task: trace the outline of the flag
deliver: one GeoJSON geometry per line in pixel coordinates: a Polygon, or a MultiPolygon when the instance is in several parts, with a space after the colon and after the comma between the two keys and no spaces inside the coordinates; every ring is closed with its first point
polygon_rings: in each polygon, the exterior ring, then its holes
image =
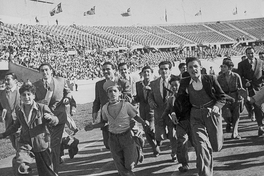
{"type": "Polygon", "coordinates": [[[63,12],[62,11],[61,3],[59,3],[55,8],[50,11],[50,15],[53,16],[56,14],[61,13],[59,12],[63,12]]]}
{"type": "Polygon", "coordinates": [[[196,13],[195,16],[198,16],[202,15],[201,9],[200,8],[199,12],[196,13]]]}
{"type": "Polygon", "coordinates": [[[84,11],[84,16],[91,15],[95,15],[95,6],[93,7],[89,10],[85,12],[84,11]]]}
{"type": "Polygon", "coordinates": [[[167,23],[167,10],[165,8],[165,20],[167,23]]]}
{"type": "Polygon", "coordinates": [[[120,14],[124,17],[126,17],[131,16],[131,9],[129,7],[126,11],[126,12],[120,14]]]}
{"type": "Polygon", "coordinates": [[[237,15],[237,6],[234,10],[233,8],[233,15],[237,15]]]}

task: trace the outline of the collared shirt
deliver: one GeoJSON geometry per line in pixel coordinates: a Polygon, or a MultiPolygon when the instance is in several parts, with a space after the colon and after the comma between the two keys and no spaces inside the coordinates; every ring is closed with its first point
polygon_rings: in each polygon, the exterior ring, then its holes
{"type": "Polygon", "coordinates": [[[14,92],[16,90],[17,86],[15,85],[10,89],[6,89],[6,91],[9,91],[14,92]]]}
{"type": "Polygon", "coordinates": [[[24,118],[28,125],[29,123],[30,122],[33,110],[33,109],[38,110],[38,108],[36,102],[33,102],[33,103],[29,112],[28,117],[26,116],[24,108],[24,104],[21,109],[21,110],[23,114],[24,118]]]}
{"type": "Polygon", "coordinates": [[[169,89],[170,89],[170,86],[169,81],[171,76],[168,77],[164,80],[162,77],[160,80],[160,91],[163,98],[164,98],[163,95],[163,84],[164,82],[164,86],[169,89]]]}
{"type": "Polygon", "coordinates": [[[202,81],[201,78],[201,74],[198,78],[197,83],[196,81],[192,79],[190,80],[190,84],[192,84],[193,88],[198,91],[199,89],[200,91],[203,87],[202,81]]]}
{"type": "Polygon", "coordinates": [[[255,70],[256,60],[254,57],[252,60],[248,59],[248,61],[251,65],[253,70],[255,70]]]}

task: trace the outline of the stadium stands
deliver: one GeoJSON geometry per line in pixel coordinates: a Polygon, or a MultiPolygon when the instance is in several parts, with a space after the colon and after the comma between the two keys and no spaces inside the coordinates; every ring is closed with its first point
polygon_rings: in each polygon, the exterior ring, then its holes
{"type": "Polygon", "coordinates": [[[175,61],[183,59],[187,56],[196,56],[200,58],[213,58],[219,56],[239,55],[244,54],[246,46],[250,43],[255,45],[257,53],[264,50],[263,40],[264,38],[264,18],[258,18],[256,19],[216,22],[178,25],[134,26],[86,26],[72,25],[68,26],[62,25],[45,25],[5,24],[0,25],[0,30],[1,34],[0,39],[0,59],[8,60],[35,69],[43,62],[51,62],[56,71],[56,74],[70,79],[76,76],[80,79],[88,79],[102,76],[100,69],[102,62],[110,60],[116,63],[127,61],[133,70],[139,69],[146,64],[154,66],[161,60],[166,60],[175,61]]]}

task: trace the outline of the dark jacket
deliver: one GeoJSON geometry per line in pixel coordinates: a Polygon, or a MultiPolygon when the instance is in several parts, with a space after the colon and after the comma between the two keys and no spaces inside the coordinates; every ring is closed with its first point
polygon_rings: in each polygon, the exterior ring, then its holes
{"type": "MultiPolygon", "coordinates": [[[[204,90],[208,95],[210,97],[214,100],[215,100],[215,106],[219,107],[220,110],[225,104],[227,100],[233,102],[234,102],[234,99],[224,93],[215,76],[211,75],[202,75],[201,78],[204,90]]],[[[190,83],[191,77],[189,77],[185,79],[182,79],[180,85],[178,94],[181,95],[181,94],[185,94],[188,87],[190,83]]]]}
{"type": "Polygon", "coordinates": [[[37,109],[33,108],[31,119],[28,125],[27,122],[26,122],[22,111],[21,108],[16,109],[17,119],[14,124],[3,133],[4,137],[8,136],[14,133],[21,127],[21,130],[19,143],[25,145],[29,145],[31,146],[33,151],[36,152],[40,152],[45,150],[50,147],[50,131],[48,127],[49,123],[49,121],[43,118],[44,114],[47,113],[51,115],[52,119],[51,118],[52,121],[57,123],[59,119],[55,116],[53,114],[50,110],[47,105],[36,103],[36,105],[37,109]]]}

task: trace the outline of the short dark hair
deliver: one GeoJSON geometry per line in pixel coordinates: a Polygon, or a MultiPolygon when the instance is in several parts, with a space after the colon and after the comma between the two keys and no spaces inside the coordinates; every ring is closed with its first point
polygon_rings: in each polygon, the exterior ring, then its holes
{"type": "Polygon", "coordinates": [[[36,91],[36,89],[34,85],[27,83],[25,83],[20,87],[19,92],[20,94],[25,93],[23,92],[28,91],[35,95],[36,91]]]}
{"type": "Polygon", "coordinates": [[[141,73],[146,69],[150,69],[151,71],[151,73],[153,73],[153,69],[148,65],[146,66],[144,66],[141,71],[141,73]]]}
{"type": "Polygon", "coordinates": [[[264,51],[260,51],[262,52],[259,52],[259,55],[264,54],[264,51]]]}
{"type": "Polygon", "coordinates": [[[161,65],[169,65],[169,69],[173,68],[172,67],[172,63],[169,61],[161,61],[158,66],[159,66],[159,69],[161,65]]]}
{"type": "Polygon", "coordinates": [[[6,77],[10,75],[12,76],[12,79],[17,79],[17,77],[15,73],[13,72],[8,72],[10,73],[6,73],[5,76],[6,77]]]}
{"type": "Polygon", "coordinates": [[[188,63],[195,61],[197,61],[201,67],[201,62],[198,58],[194,57],[187,57],[186,60],[186,65],[188,65],[188,63]]]}
{"type": "Polygon", "coordinates": [[[124,62],[122,62],[118,64],[118,69],[123,66],[126,65],[127,65],[127,68],[129,68],[128,64],[124,62]]]}
{"type": "Polygon", "coordinates": [[[112,63],[108,61],[104,62],[102,66],[109,65],[111,65],[112,69],[115,69],[115,65],[112,63]]]}
{"type": "Polygon", "coordinates": [[[186,63],[180,63],[178,66],[179,70],[180,69],[184,66],[186,66],[186,63]]]}
{"type": "Polygon", "coordinates": [[[246,59],[246,56],[244,54],[241,58],[241,60],[246,59]]]}
{"type": "Polygon", "coordinates": [[[249,52],[247,51],[253,49],[254,53],[255,51],[254,47],[248,47],[247,49],[246,47],[245,53],[249,52]]]}
{"type": "Polygon", "coordinates": [[[38,70],[40,71],[41,67],[46,66],[47,66],[51,69],[50,70],[54,71],[52,67],[49,63],[43,63],[39,66],[38,70]]]}
{"type": "Polygon", "coordinates": [[[234,65],[231,59],[227,58],[229,59],[225,58],[224,57],[222,65],[225,65],[229,67],[227,68],[234,67],[234,65]]]}
{"type": "Polygon", "coordinates": [[[169,84],[170,84],[175,81],[179,82],[180,84],[180,78],[175,76],[173,77],[169,80],[169,84]]]}

